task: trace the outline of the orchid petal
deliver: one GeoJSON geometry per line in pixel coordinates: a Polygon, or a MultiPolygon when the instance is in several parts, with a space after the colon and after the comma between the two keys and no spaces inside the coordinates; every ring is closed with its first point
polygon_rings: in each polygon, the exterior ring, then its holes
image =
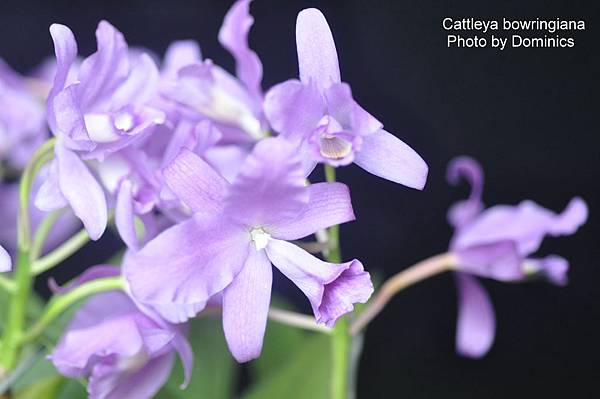
{"type": "Polygon", "coordinates": [[[383,127],[382,123],[360,106],[353,98],[350,86],[346,83],[337,83],[332,85],[325,91],[325,95],[327,102],[328,114],[332,116],[344,129],[349,130],[361,136],[369,135],[380,131],[383,127]]]}
{"type": "Polygon", "coordinates": [[[194,357],[193,350],[188,340],[184,338],[181,334],[177,334],[174,338],[172,342],[173,347],[177,352],[181,361],[183,367],[184,375],[184,380],[180,387],[181,389],[185,389],[188,385],[191,380],[193,368],[194,357]]]}
{"type": "Polygon", "coordinates": [[[145,399],[153,397],[166,382],[171,372],[174,360],[174,352],[167,352],[169,353],[151,359],[142,367],[138,370],[131,373],[124,373],[115,368],[113,364],[100,364],[95,367],[89,380],[88,387],[88,391],[90,399],[145,399]]]}
{"type": "Polygon", "coordinates": [[[62,193],[68,201],[76,216],[82,221],[92,240],[97,240],[101,237],[105,230],[107,225],[107,206],[105,196],[102,188],[81,159],[73,152],[65,148],[59,140],[55,147],[56,158],[58,162],[58,167],[59,185],[62,193]]]}
{"type": "Polygon", "coordinates": [[[54,132],[56,129],[56,118],[52,104],[54,98],[65,86],[70,69],[77,56],[77,45],[72,31],[66,26],[59,24],[51,24],[50,31],[54,45],[56,58],[56,72],[54,78],[53,86],[49,94],[47,103],[48,123],[54,132]]]}
{"type": "Polygon", "coordinates": [[[195,153],[201,155],[207,150],[215,145],[221,139],[223,135],[210,120],[205,119],[197,123],[193,123],[186,120],[180,121],[173,132],[172,137],[163,155],[163,162],[167,164],[173,161],[184,147],[195,153]]]}
{"type": "Polygon", "coordinates": [[[472,199],[481,200],[483,190],[484,178],[484,174],[482,168],[476,160],[470,157],[464,156],[453,158],[448,164],[446,178],[449,183],[453,185],[458,185],[462,177],[468,182],[471,187],[471,192],[469,196],[472,199]]]}
{"type": "Polygon", "coordinates": [[[66,145],[70,148],[76,150],[90,150],[94,148],[95,144],[91,142],[83,112],[81,108],[78,96],[79,84],[75,83],[67,87],[56,95],[52,100],[52,110],[55,116],[56,133],[60,133],[61,137],[67,140],[66,145]]]}
{"type": "Polygon", "coordinates": [[[322,90],[328,87],[333,83],[341,82],[337,52],[331,31],[323,14],[318,9],[310,8],[301,11],[298,15],[296,25],[296,40],[298,56],[300,80],[304,83],[309,83],[312,79],[318,86],[322,90]]]}
{"type": "Polygon", "coordinates": [[[341,183],[319,183],[308,186],[309,195],[309,199],[303,211],[295,219],[269,227],[269,231],[275,238],[285,240],[296,240],[307,236],[314,233],[319,230],[335,225],[344,223],[355,219],[352,207],[349,190],[347,186],[341,183]]]}
{"type": "Polygon", "coordinates": [[[223,24],[219,32],[219,42],[234,56],[236,63],[236,74],[254,96],[258,99],[261,97],[261,90],[260,85],[262,78],[262,65],[259,58],[256,53],[249,48],[248,41],[248,37],[249,31],[254,21],[253,17],[249,13],[250,0],[238,0],[230,9],[224,19],[223,24]]]}
{"type": "Polygon", "coordinates": [[[349,267],[345,270],[332,282],[325,286],[323,297],[318,309],[317,322],[324,323],[329,327],[333,327],[337,319],[345,314],[352,312],[356,303],[366,303],[372,295],[374,288],[369,273],[364,271],[364,268],[361,262],[356,259],[349,263],[349,267]]]}
{"type": "Polygon", "coordinates": [[[179,70],[184,67],[201,61],[201,53],[200,48],[197,42],[193,40],[183,40],[179,41],[176,41],[170,44],[164,56],[163,68],[169,76],[174,78],[179,70]]]}
{"type": "Polygon", "coordinates": [[[93,105],[105,108],[107,103],[111,98],[116,89],[125,81],[129,73],[129,54],[127,45],[123,36],[116,28],[106,21],[100,21],[96,31],[97,51],[82,62],[79,73],[81,100],[81,107],[87,108],[93,105]]]}
{"type": "Polygon", "coordinates": [[[288,142],[280,138],[268,138],[257,143],[251,155],[247,157],[226,199],[225,213],[236,220],[251,226],[279,225],[282,221],[295,219],[304,209],[309,199],[309,193],[304,183],[305,178],[296,148],[288,142]]]}
{"type": "Polygon", "coordinates": [[[538,249],[545,235],[558,236],[572,234],[586,221],[588,213],[587,206],[581,198],[574,198],[561,214],[557,214],[531,201],[523,201],[517,206],[499,205],[489,208],[480,214],[477,219],[464,228],[460,230],[453,240],[452,245],[454,249],[465,248],[471,246],[510,240],[515,242],[521,255],[526,256],[538,249]]]}
{"type": "Polygon", "coordinates": [[[495,332],[495,316],[493,307],[487,292],[475,278],[465,274],[457,273],[456,277],[459,301],[458,306],[458,313],[456,337],[456,349],[458,353],[464,356],[474,358],[480,358],[488,352],[494,340],[495,332]]]}
{"type": "Polygon", "coordinates": [[[287,139],[295,143],[302,141],[307,135],[315,129],[323,116],[325,111],[325,104],[323,96],[313,82],[304,84],[296,80],[288,80],[273,87],[267,92],[264,102],[264,106],[265,114],[272,128],[287,139]]]}
{"type": "Polygon", "coordinates": [[[153,308],[169,321],[177,323],[194,316],[204,306],[211,296],[221,291],[231,283],[242,267],[247,256],[250,244],[249,234],[241,227],[220,218],[197,215],[188,220],[169,228],[145,245],[141,250],[127,258],[125,265],[125,274],[129,282],[133,296],[140,302],[153,308]],[[165,279],[165,272],[170,277],[165,279]]]}
{"type": "Polygon", "coordinates": [[[484,180],[484,174],[482,169],[476,160],[466,156],[463,156],[452,159],[448,165],[446,178],[449,183],[453,185],[458,185],[462,177],[471,185],[471,191],[468,199],[454,204],[448,212],[448,220],[450,224],[456,228],[460,228],[466,225],[476,217],[483,209],[482,195],[484,180]]]}
{"type": "Polygon", "coordinates": [[[221,145],[208,148],[204,154],[204,159],[211,165],[229,182],[233,182],[239,173],[240,169],[244,164],[246,159],[250,153],[250,149],[242,146],[230,144],[232,145],[221,145]]]}
{"type": "Polygon", "coordinates": [[[144,347],[144,342],[137,325],[137,319],[133,316],[139,313],[133,303],[124,293],[115,291],[99,294],[88,300],[75,315],[65,333],[51,355],[51,360],[62,374],[72,377],[79,377],[83,375],[93,357],[115,355],[127,357],[136,355],[144,347]],[[108,302],[112,306],[105,306],[108,302]]]}
{"type": "Polygon", "coordinates": [[[381,130],[377,132],[363,137],[362,149],[355,154],[355,163],[367,171],[382,178],[416,189],[423,189],[426,182],[428,171],[428,167],[424,160],[411,148],[393,135],[384,130],[381,130]]]}
{"type": "Polygon", "coordinates": [[[184,148],[180,153],[163,171],[163,175],[166,183],[173,192],[193,211],[213,214],[217,214],[221,211],[223,204],[223,200],[225,196],[229,185],[214,169],[198,156],[184,148]]]}
{"type": "Polygon", "coordinates": [[[258,251],[251,249],[242,269],[235,279],[225,290],[223,294],[223,326],[226,339],[231,352],[239,363],[247,362],[260,356],[266,325],[271,296],[272,274],[271,263],[263,251],[258,251]]]}
{"type": "Polygon", "coordinates": [[[306,295],[310,302],[317,321],[332,325],[338,317],[352,310],[352,302],[356,300],[360,302],[366,301],[372,292],[373,288],[367,273],[363,271],[362,264],[356,260],[340,264],[335,264],[322,261],[295,245],[285,241],[270,239],[265,249],[270,261],[306,295]],[[348,289],[358,289],[349,297],[344,299],[344,295],[348,293],[348,289]]]}
{"type": "Polygon", "coordinates": [[[128,247],[134,250],[139,249],[139,242],[135,226],[135,216],[133,206],[133,202],[132,185],[130,180],[124,180],[121,184],[117,196],[117,201],[115,211],[115,223],[120,236],[128,247]]]}
{"type": "Polygon", "coordinates": [[[456,251],[460,271],[463,272],[502,281],[513,281],[522,279],[524,277],[522,265],[523,259],[520,255],[514,242],[510,241],[502,241],[494,243],[472,246],[456,251]]]}
{"type": "Polygon", "coordinates": [[[148,54],[142,53],[136,57],[132,57],[132,64],[129,70],[128,78],[113,91],[110,101],[112,109],[119,109],[135,103],[143,103],[149,101],[156,92],[159,81],[159,72],[155,62],[148,54]]]}
{"type": "Polygon", "coordinates": [[[64,208],[68,203],[63,194],[61,193],[59,185],[58,166],[58,162],[54,159],[48,166],[48,167],[43,170],[46,174],[45,178],[35,197],[35,206],[42,211],[49,212],[64,208]]]}

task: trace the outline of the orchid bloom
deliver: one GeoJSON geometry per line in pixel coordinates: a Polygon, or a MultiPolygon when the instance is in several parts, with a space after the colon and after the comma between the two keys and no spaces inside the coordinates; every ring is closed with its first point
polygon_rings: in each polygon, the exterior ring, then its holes
{"type": "Polygon", "coordinates": [[[459,306],[456,339],[457,351],[464,356],[480,357],[487,353],[493,342],[495,333],[495,315],[490,299],[484,288],[472,275],[503,281],[519,281],[535,275],[542,275],[555,284],[565,285],[569,261],[556,255],[550,255],[544,258],[532,257],[540,246],[545,235],[560,236],[573,234],[586,221],[588,213],[587,206],[583,200],[577,197],[572,199],[563,212],[558,214],[527,200],[516,206],[498,205],[485,209],[481,200],[483,185],[483,171],[476,161],[467,157],[458,157],[449,163],[447,178],[450,183],[457,184],[463,176],[471,184],[471,193],[468,199],[459,202],[450,208],[448,215],[449,222],[455,227],[455,233],[450,244],[450,250],[456,254],[459,263],[456,278],[459,294],[459,306]]]}
{"type": "Polygon", "coordinates": [[[256,53],[248,47],[248,34],[254,19],[249,13],[250,0],[238,0],[227,13],[219,33],[219,41],[235,58],[237,79],[209,59],[201,61],[199,51],[191,53],[189,43],[182,44],[179,54],[187,55],[196,54],[199,60],[184,66],[180,61],[169,65],[179,67],[176,78],[164,81],[161,91],[168,98],[183,106],[181,111],[192,119],[210,118],[224,132],[226,141],[240,143],[253,141],[265,137],[268,129],[262,110],[263,95],[260,85],[262,78],[262,65],[256,53]]]}
{"type": "MultiPolygon", "coordinates": [[[[19,183],[13,180],[16,174],[21,173],[39,145],[43,143],[49,136],[49,132],[46,126],[46,120],[44,102],[49,81],[44,74],[37,74],[25,76],[18,74],[9,67],[4,61],[0,60],[0,219],[2,223],[0,227],[0,243],[3,247],[0,251],[0,271],[10,271],[11,264],[9,254],[15,254],[17,245],[17,234],[16,230],[19,205],[19,183]]],[[[75,225],[72,215],[66,213],[56,223],[54,233],[46,242],[44,246],[44,251],[53,248],[71,233],[75,225]]],[[[35,228],[46,214],[34,208],[29,210],[31,225],[35,228]]],[[[34,182],[34,189],[38,188],[43,180],[45,169],[34,182]]],[[[53,66],[48,62],[37,68],[47,70],[53,66]]]]}
{"type": "MultiPolygon", "coordinates": [[[[43,103],[30,86],[27,79],[14,72],[6,63],[0,59],[0,160],[10,167],[19,170],[23,168],[35,150],[44,140],[48,135],[45,120],[45,112],[43,103]]],[[[0,180],[3,174],[0,170],[0,180]]]]}
{"type": "Polygon", "coordinates": [[[318,162],[336,167],[355,163],[372,174],[417,189],[422,189],[426,182],[428,167],[421,157],[412,149],[393,135],[384,130],[382,124],[354,101],[349,84],[341,81],[337,52],[331,31],[323,14],[318,9],[307,9],[300,12],[297,19],[296,36],[300,80],[292,79],[274,86],[267,93],[264,106],[266,115],[272,127],[284,137],[300,146],[306,171],[310,173],[318,162]]]}
{"type": "Polygon", "coordinates": [[[128,259],[125,265],[125,273],[135,298],[145,305],[150,306],[171,322],[180,322],[194,316],[205,307],[211,297],[222,293],[223,325],[229,348],[238,361],[243,362],[258,357],[261,350],[271,295],[272,272],[271,263],[296,284],[309,300],[317,321],[331,325],[341,316],[353,309],[353,304],[367,301],[373,290],[369,275],[358,260],[337,264],[325,262],[311,255],[289,241],[300,239],[329,226],[353,220],[354,216],[347,187],[340,183],[321,183],[305,186],[304,174],[296,149],[286,141],[278,138],[270,138],[258,142],[233,184],[228,183],[203,160],[188,150],[184,150],[164,171],[165,182],[194,214],[190,219],[165,231],[128,259]]]}
{"type": "MultiPolygon", "coordinates": [[[[77,312],[49,358],[61,374],[72,378],[89,377],[87,388],[90,399],[148,399],[154,396],[170,376],[176,352],[180,355],[185,371],[185,380],[181,388],[186,386],[191,376],[193,357],[191,348],[185,337],[184,326],[170,324],[144,309],[137,307],[135,303],[126,293],[119,291],[113,291],[94,295],[77,312]]],[[[118,269],[111,266],[96,266],[85,272],[77,282],[79,284],[94,278],[113,276],[118,273],[118,269]]]]}
{"type": "MultiPolygon", "coordinates": [[[[14,243],[16,219],[16,212],[18,201],[18,189],[16,185],[3,183],[4,177],[4,166],[14,169],[22,169],[38,145],[42,143],[46,135],[44,110],[43,103],[39,101],[27,85],[26,80],[15,72],[5,63],[0,58],[0,163],[0,212],[2,223],[0,230],[0,238],[7,247],[15,247],[14,243]]],[[[10,255],[6,249],[0,246],[0,272],[11,271],[12,263],[10,255]]]]}
{"type": "Polygon", "coordinates": [[[50,164],[49,174],[36,199],[36,205],[43,210],[54,210],[69,204],[75,213],[82,221],[92,239],[96,240],[103,234],[107,223],[107,201],[102,187],[84,161],[93,160],[101,162],[108,156],[140,139],[164,122],[165,113],[146,105],[155,95],[159,77],[158,70],[150,56],[144,53],[130,52],[122,34],[106,21],[101,21],[96,32],[98,51],[82,61],[78,74],[78,81],[68,84],[67,78],[77,55],[77,46],[72,32],[66,26],[55,24],[49,28],[54,42],[57,64],[55,79],[47,101],[47,115],[48,123],[57,140],[55,147],[55,160],[50,164]]]}

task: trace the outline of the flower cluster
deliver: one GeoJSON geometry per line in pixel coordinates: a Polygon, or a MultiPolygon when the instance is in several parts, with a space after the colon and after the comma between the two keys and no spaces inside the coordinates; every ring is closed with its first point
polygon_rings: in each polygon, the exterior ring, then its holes
{"type": "MultiPolygon", "coordinates": [[[[47,92],[46,108],[33,97],[24,79],[10,76],[4,97],[19,98],[24,104],[12,104],[6,124],[13,140],[25,141],[34,148],[44,140],[45,121],[55,139],[53,159],[43,171],[44,180],[35,194],[35,206],[46,213],[67,207],[81,220],[91,239],[98,240],[104,233],[112,213],[119,234],[128,247],[121,271],[127,282],[127,293],[107,293],[94,296],[77,314],[51,358],[60,372],[71,377],[90,376],[90,397],[125,397],[133,382],[151,373],[154,377],[138,393],[143,398],[158,390],[172,362],[173,349],[179,350],[189,369],[189,356],[185,348],[185,322],[203,310],[209,303],[222,307],[223,326],[229,348],[236,359],[242,363],[260,356],[271,297],[273,264],[307,296],[317,322],[331,326],[358,302],[365,303],[374,290],[369,275],[357,259],[342,263],[322,261],[294,242],[354,219],[348,186],[337,182],[311,183],[307,179],[318,163],[336,167],[354,162],[374,175],[415,188],[424,188],[428,167],[418,154],[385,129],[381,123],[354,101],[349,84],[341,81],[334,40],[324,17],[317,9],[306,9],[298,15],[296,31],[300,79],[283,82],[264,92],[261,86],[262,66],[258,55],[248,47],[248,32],[254,21],[249,12],[250,0],[239,0],[230,8],[219,33],[219,40],[237,62],[235,76],[201,56],[199,46],[191,40],[172,43],[160,65],[146,52],[129,48],[121,32],[104,20],[96,29],[97,51],[88,57],[79,59],[75,37],[67,26],[55,24],[50,27],[56,59],[45,85],[47,92]]],[[[10,155],[6,162],[22,166],[24,156],[8,148],[1,153],[10,155]]],[[[3,250],[0,259],[4,271],[10,269],[10,257],[3,250]]]]}
{"type": "MultiPolygon", "coordinates": [[[[190,379],[193,355],[187,339],[188,322],[209,306],[221,309],[224,334],[231,354],[241,363],[260,357],[270,306],[274,266],[308,298],[316,322],[331,328],[358,303],[366,303],[375,289],[360,260],[340,260],[337,226],[355,219],[348,186],[335,181],[335,168],[353,163],[374,175],[418,190],[424,187],[429,169],[421,157],[353,99],[350,85],[342,81],[334,39],[323,14],[314,8],[300,11],[295,32],[300,76],[262,90],[262,62],[247,42],[253,19],[249,12],[250,0],[238,0],[226,14],[218,39],[235,59],[235,75],[202,57],[196,41],[172,42],[161,62],[143,50],[129,48],[121,32],[104,20],[96,29],[97,51],[86,58],[79,57],[75,37],[67,26],[55,24],[50,27],[56,58],[25,79],[0,62],[0,159],[1,163],[0,208],[5,221],[15,221],[19,210],[19,192],[9,175],[22,172],[42,142],[53,144],[33,185],[31,224],[37,226],[47,212],[63,211],[51,240],[32,252],[47,251],[65,239],[80,220],[92,241],[100,239],[112,221],[126,248],[120,268],[104,265],[90,268],[66,289],[54,287],[61,295],[77,292],[81,287],[117,277],[122,289],[94,294],[76,313],[50,357],[59,372],[73,378],[87,377],[90,398],[151,398],[167,380],[177,353],[185,369],[184,387],[190,379]],[[327,182],[316,182],[311,173],[320,163],[326,170],[327,182]],[[306,239],[315,236],[320,250],[308,252],[306,239]]],[[[494,336],[494,315],[488,296],[472,275],[511,282],[540,274],[561,285],[566,281],[567,260],[556,256],[532,258],[544,235],[571,235],[588,217],[584,201],[575,198],[560,216],[527,201],[515,207],[499,206],[484,210],[481,200],[482,172],[474,160],[460,158],[450,164],[448,175],[451,184],[466,176],[472,184],[472,196],[450,208],[449,219],[455,230],[449,252],[460,292],[457,346],[459,353],[479,357],[489,349],[494,336]]],[[[0,271],[10,271],[17,248],[14,230],[0,231],[0,271]]],[[[381,309],[364,311],[370,318],[381,309]]]]}

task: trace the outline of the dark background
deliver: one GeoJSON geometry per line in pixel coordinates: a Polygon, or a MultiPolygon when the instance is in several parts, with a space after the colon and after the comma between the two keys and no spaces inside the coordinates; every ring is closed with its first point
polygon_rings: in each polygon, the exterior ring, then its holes
{"type": "MultiPolygon", "coordinates": [[[[599,226],[596,208],[599,202],[600,153],[597,118],[599,110],[598,4],[592,1],[501,1],[497,2],[347,1],[256,1],[251,5],[256,22],[249,39],[264,63],[264,88],[297,75],[294,35],[295,15],[304,7],[317,6],[326,14],[335,37],[344,81],[351,82],[356,100],[385,124],[386,128],[415,148],[431,166],[428,184],[422,193],[381,180],[353,166],[340,171],[341,179],[351,185],[358,222],[342,227],[344,257],[359,257],[370,271],[381,270],[386,277],[421,259],[446,250],[451,231],[444,216],[449,205],[467,195],[467,187],[451,188],[444,181],[445,164],[454,156],[467,153],[480,160],[486,172],[485,202],[490,205],[498,203],[516,204],[526,197],[559,212],[573,195],[581,195],[592,208],[589,221],[575,236],[546,240],[540,254],[558,253],[571,261],[570,284],[563,289],[543,283],[506,284],[486,280],[497,314],[497,339],[490,353],[482,360],[463,359],[454,354],[456,303],[455,289],[450,274],[433,278],[398,295],[368,330],[358,387],[360,398],[532,398],[599,397],[600,379],[600,307],[599,226]],[[576,36],[574,49],[447,49],[441,21],[444,17],[585,19],[586,30],[559,34],[576,36]]],[[[65,23],[73,29],[82,55],[95,51],[94,29],[99,19],[106,18],[122,30],[131,45],[142,45],[162,54],[171,40],[193,38],[200,41],[204,57],[211,58],[232,70],[233,60],[217,43],[216,35],[230,1],[96,1],[0,2],[0,56],[20,71],[28,70],[53,51],[47,28],[53,22],[65,23]]],[[[63,281],[97,258],[102,259],[99,245],[92,245],[58,270],[63,281]]]]}

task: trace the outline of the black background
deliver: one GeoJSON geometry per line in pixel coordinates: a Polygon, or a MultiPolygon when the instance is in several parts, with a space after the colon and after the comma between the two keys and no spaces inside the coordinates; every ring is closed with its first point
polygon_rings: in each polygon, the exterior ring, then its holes
{"type": "MultiPolygon", "coordinates": [[[[480,160],[486,172],[485,202],[490,205],[498,203],[515,204],[527,197],[559,212],[573,195],[581,195],[591,207],[589,222],[574,236],[544,241],[541,254],[558,253],[571,260],[570,283],[565,289],[541,283],[507,285],[485,280],[495,306],[498,326],[496,343],[487,357],[478,361],[460,358],[454,354],[455,290],[450,274],[437,277],[411,288],[396,298],[368,330],[358,387],[359,398],[532,398],[599,397],[600,379],[600,307],[599,225],[597,216],[600,146],[597,118],[599,107],[598,4],[593,1],[424,2],[420,1],[256,1],[251,6],[256,22],[249,39],[264,63],[264,88],[297,75],[294,35],[295,15],[304,7],[317,6],[326,14],[336,39],[343,79],[352,84],[355,99],[384,123],[386,128],[415,148],[431,166],[428,184],[421,193],[382,180],[352,166],[339,171],[342,180],[350,184],[358,220],[342,228],[344,257],[359,257],[370,271],[380,270],[386,277],[421,259],[445,250],[451,233],[444,216],[449,205],[467,194],[467,187],[451,188],[444,181],[445,164],[454,156],[467,153],[480,160]],[[574,49],[447,49],[441,22],[444,17],[585,19],[586,30],[559,34],[576,37],[574,49]]],[[[122,1],[92,2],[63,1],[0,3],[0,56],[16,68],[24,72],[53,51],[47,28],[53,22],[65,23],[73,29],[82,55],[95,51],[94,29],[99,19],[106,18],[123,31],[130,45],[145,46],[161,54],[171,40],[193,38],[200,41],[204,57],[211,58],[232,70],[233,60],[217,43],[216,35],[230,1],[122,1]]],[[[104,258],[99,245],[91,245],[58,270],[61,280],[71,277],[89,263],[104,258]]],[[[116,241],[107,238],[104,243],[115,246],[116,241]]]]}

